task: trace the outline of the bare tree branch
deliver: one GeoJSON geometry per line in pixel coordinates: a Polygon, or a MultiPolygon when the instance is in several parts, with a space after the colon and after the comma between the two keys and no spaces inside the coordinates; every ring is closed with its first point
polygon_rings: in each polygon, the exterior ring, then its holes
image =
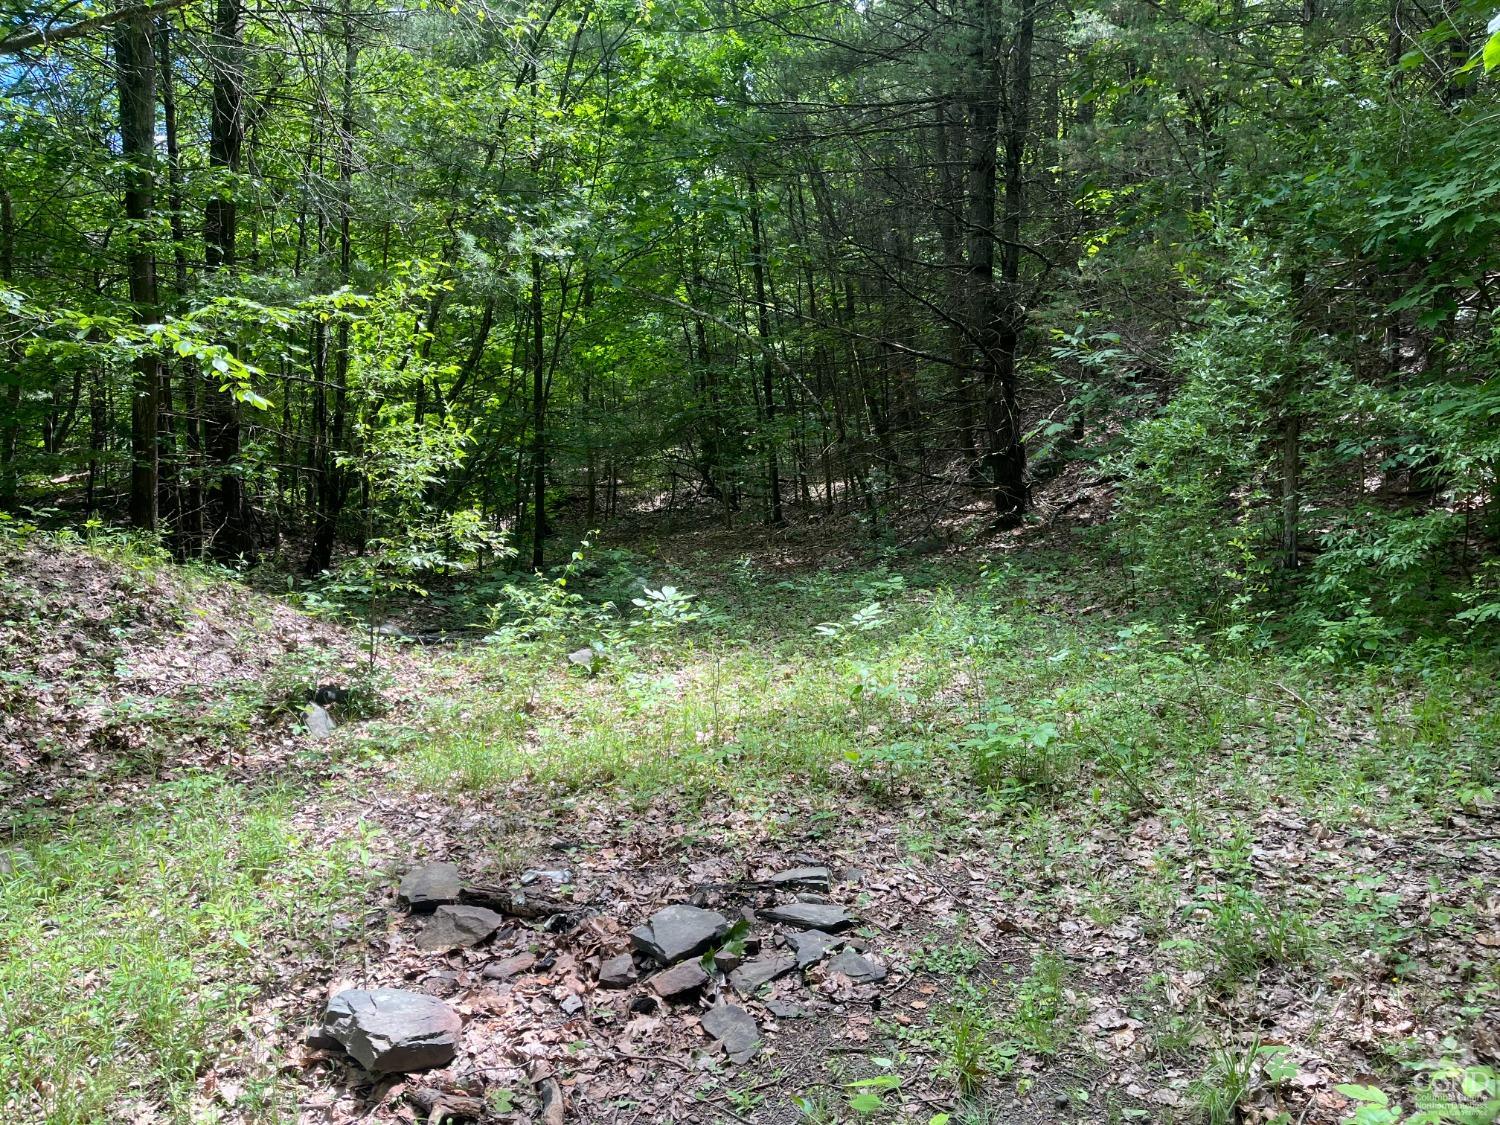
{"type": "Polygon", "coordinates": [[[122,7],[105,14],[55,28],[35,28],[0,41],[0,55],[12,55],[37,47],[45,49],[56,43],[81,36],[125,20],[164,13],[186,6],[191,0],[161,0],[156,3],[143,3],[122,7]]]}

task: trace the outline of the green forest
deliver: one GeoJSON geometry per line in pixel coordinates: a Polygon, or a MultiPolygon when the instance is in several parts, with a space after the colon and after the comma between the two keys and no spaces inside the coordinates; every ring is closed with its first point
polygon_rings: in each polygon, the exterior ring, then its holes
{"type": "Polygon", "coordinates": [[[6,1122],[403,1122],[1000,1125],[1492,1125],[1500,1095],[1500,6],[1453,0],[451,0],[0,0],[0,1115],[6,1122]]]}

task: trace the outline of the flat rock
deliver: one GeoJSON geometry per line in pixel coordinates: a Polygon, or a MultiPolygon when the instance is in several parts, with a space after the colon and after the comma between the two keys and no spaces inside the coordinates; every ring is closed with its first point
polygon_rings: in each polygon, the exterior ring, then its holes
{"type": "Polygon", "coordinates": [[[455,1056],[461,1039],[462,1021],[457,1012],[446,1003],[431,996],[397,989],[353,990],[338,993],[328,1003],[322,1022],[321,1035],[338,1042],[366,1071],[378,1076],[447,1065],[455,1056]]]}
{"type": "Polygon", "coordinates": [[[744,1064],[754,1057],[762,1044],[759,1029],[753,1017],[742,1008],[735,1005],[720,1005],[709,1010],[701,1019],[702,1028],[721,1044],[731,1061],[737,1064],[744,1064]]]}
{"type": "Polygon", "coordinates": [[[602,964],[599,973],[599,983],[603,988],[627,988],[639,978],[632,956],[627,952],[605,960],[602,964]]]}
{"type": "Polygon", "coordinates": [[[842,907],[832,904],[793,902],[759,910],[760,917],[769,921],[805,928],[834,932],[848,928],[854,924],[855,918],[847,913],[842,907]]]}
{"type": "Polygon", "coordinates": [[[332,734],[336,724],[327,709],[318,703],[309,703],[304,712],[304,724],[310,737],[317,739],[326,738],[332,734]]]}
{"type": "Polygon", "coordinates": [[[444,905],[437,908],[431,919],[417,937],[416,944],[425,951],[443,951],[476,945],[494,934],[504,923],[504,917],[496,912],[477,906],[444,905]]]}
{"type": "Polygon", "coordinates": [[[732,972],[729,979],[735,990],[743,996],[749,996],[762,986],[792,971],[797,966],[793,957],[772,954],[746,963],[732,972]]]}
{"type": "Polygon", "coordinates": [[[460,893],[461,883],[456,865],[445,862],[433,862],[414,869],[403,878],[399,888],[399,897],[413,913],[431,913],[441,906],[457,903],[460,893]]]}
{"type": "Polygon", "coordinates": [[[555,868],[551,869],[530,869],[522,873],[519,881],[524,886],[529,886],[544,880],[548,882],[559,886],[568,884],[572,882],[572,874],[570,870],[563,868],[555,868]]]}
{"type": "Polygon", "coordinates": [[[709,979],[707,974],[696,961],[686,961],[651,977],[650,986],[661,997],[666,998],[678,996],[701,988],[709,979]]]}
{"type": "Polygon", "coordinates": [[[886,969],[852,949],[846,949],[834,957],[827,965],[827,971],[841,973],[857,984],[875,983],[885,979],[887,975],[886,969]]]}
{"type": "Polygon", "coordinates": [[[523,953],[491,963],[484,968],[483,973],[484,978],[494,980],[503,980],[518,975],[531,969],[537,964],[537,959],[533,953],[523,953]]]}
{"type": "Polygon", "coordinates": [[[787,1001],[773,999],[766,1002],[767,1009],[778,1019],[796,1019],[805,1017],[808,1013],[806,1009],[795,1003],[787,1001]]]}
{"type": "Polygon", "coordinates": [[[825,891],[831,886],[831,877],[829,869],[823,866],[803,866],[776,873],[769,877],[769,883],[775,886],[785,888],[800,888],[825,891]]]}
{"type": "Polygon", "coordinates": [[[727,933],[730,927],[729,920],[717,912],[686,905],[672,905],[658,911],[644,924],[629,931],[632,947],[651,956],[664,965],[669,965],[704,952],[727,933]]]}
{"type": "Polygon", "coordinates": [[[845,939],[817,930],[790,932],[784,935],[786,943],[793,953],[797,969],[806,969],[819,961],[831,951],[841,945],[845,939]]]}

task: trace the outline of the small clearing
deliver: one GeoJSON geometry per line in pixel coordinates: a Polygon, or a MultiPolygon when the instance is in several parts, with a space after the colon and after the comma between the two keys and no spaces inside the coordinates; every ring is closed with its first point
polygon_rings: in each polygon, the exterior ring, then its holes
{"type": "Polygon", "coordinates": [[[1047,582],[1047,556],[980,569],[964,558],[816,570],[753,556],[725,560],[689,534],[634,553],[618,550],[549,601],[491,616],[487,643],[379,644],[238,585],[222,574],[173,571],[129,553],[38,541],[6,548],[4,774],[9,836],[0,871],[0,1092],[10,1120],[654,1122],[1344,1122],[1360,1107],[1360,1088],[1409,1104],[1456,1089],[1442,1068],[1476,1074],[1500,1061],[1500,815],[1494,793],[1500,731],[1489,671],[1457,661],[1333,675],[1270,653],[1217,650],[1095,586],[1047,582]],[[464,1019],[458,1055],[444,1068],[375,1078],[314,1033],[330,996],[350,987],[408,989],[444,1000],[464,1019]],[[454,863],[470,900],[504,919],[472,944],[433,949],[397,889],[413,867],[454,863]],[[673,903],[719,913],[731,925],[664,996],[658,966],[631,951],[630,931],[673,903]],[[854,923],[825,940],[764,912],[788,904],[844,910],[854,923]],[[312,738],[301,710],[322,685],[339,688],[331,737],[312,738]],[[607,603],[671,584],[681,604],[625,615],[607,603]]]}

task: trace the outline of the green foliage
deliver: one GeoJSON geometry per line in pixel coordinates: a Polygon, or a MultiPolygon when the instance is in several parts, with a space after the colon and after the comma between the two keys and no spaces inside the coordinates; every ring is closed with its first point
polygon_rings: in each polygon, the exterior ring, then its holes
{"type": "Polygon", "coordinates": [[[1272,966],[1297,963],[1308,958],[1313,951],[1315,935],[1305,915],[1284,902],[1268,902],[1258,891],[1232,884],[1217,891],[1206,887],[1198,888],[1202,897],[1187,909],[1202,912],[1207,916],[1207,944],[1218,968],[1228,979],[1234,980],[1272,966]]]}
{"type": "Polygon", "coordinates": [[[968,757],[976,782],[1006,801],[1052,800],[1068,785],[1076,766],[1076,758],[1063,740],[1057,723],[1020,717],[1008,703],[992,705],[983,721],[967,725],[967,736],[960,745],[968,757]]]}
{"type": "Polygon", "coordinates": [[[1078,1006],[1066,989],[1067,963],[1057,954],[1047,951],[1034,956],[1030,974],[1014,987],[1011,998],[1011,1011],[1006,1025],[1024,1051],[1046,1057],[1055,1055],[1070,1039],[1079,1021],[1078,1006]]]}
{"type": "Polygon", "coordinates": [[[236,1028],[263,975],[274,968],[263,956],[269,942],[321,940],[342,900],[361,886],[364,839],[354,837],[332,850],[308,849],[290,823],[295,804],[288,791],[249,792],[209,776],[153,787],[130,813],[102,811],[88,820],[22,836],[0,887],[0,1103],[13,1119],[85,1124],[114,1117],[123,1097],[144,1098],[170,1116],[185,1116],[200,1067],[221,1052],[234,1050],[236,1028]]]}
{"type": "Polygon", "coordinates": [[[1285,1059],[1286,1048],[1279,1046],[1251,1046],[1241,1049],[1227,1047],[1216,1050],[1213,1054],[1206,1072],[1193,1086],[1200,1110],[1208,1125],[1235,1125],[1241,1118],[1240,1111],[1242,1104],[1253,1091],[1264,1086],[1274,1087],[1296,1073],[1296,1068],[1285,1059]]]}
{"type": "MultiPolygon", "coordinates": [[[[614,601],[592,599],[582,592],[580,577],[586,568],[591,544],[585,539],[556,577],[548,578],[541,575],[502,584],[494,601],[485,610],[485,644],[498,647],[576,645],[592,643],[603,652],[623,643],[620,618],[614,601]]],[[[685,613],[685,598],[673,590],[672,606],[662,620],[665,625],[673,613],[685,613]]]]}
{"type": "Polygon", "coordinates": [[[1415,1092],[1415,1110],[1407,1113],[1379,1087],[1354,1084],[1340,1084],[1335,1089],[1356,1104],[1354,1111],[1346,1120],[1352,1125],[1489,1125],[1500,1113],[1500,1072],[1484,1065],[1464,1065],[1446,1061],[1416,1064],[1421,1077],[1415,1092]]]}
{"type": "Polygon", "coordinates": [[[324,649],[304,648],[285,654],[278,658],[261,686],[260,695],[262,709],[268,714],[293,717],[300,716],[319,688],[334,685],[342,690],[336,706],[341,720],[362,720],[381,716],[389,708],[384,692],[391,686],[391,673],[382,669],[349,664],[331,657],[324,649]]]}
{"type": "Polygon", "coordinates": [[[1297,418],[1304,443],[1314,448],[1334,433],[1347,438],[1349,419],[1363,409],[1358,389],[1331,354],[1329,342],[1307,332],[1298,322],[1290,285],[1264,251],[1242,238],[1225,232],[1215,243],[1223,257],[1197,285],[1211,293],[1199,329],[1174,340],[1171,362],[1179,386],[1160,414],[1135,426],[1117,464],[1127,474],[1116,541],[1149,590],[1169,591],[1192,611],[1223,617],[1263,591],[1268,581],[1267,553],[1275,540],[1277,512],[1272,502],[1279,480],[1278,441],[1288,419],[1297,418]]]}

